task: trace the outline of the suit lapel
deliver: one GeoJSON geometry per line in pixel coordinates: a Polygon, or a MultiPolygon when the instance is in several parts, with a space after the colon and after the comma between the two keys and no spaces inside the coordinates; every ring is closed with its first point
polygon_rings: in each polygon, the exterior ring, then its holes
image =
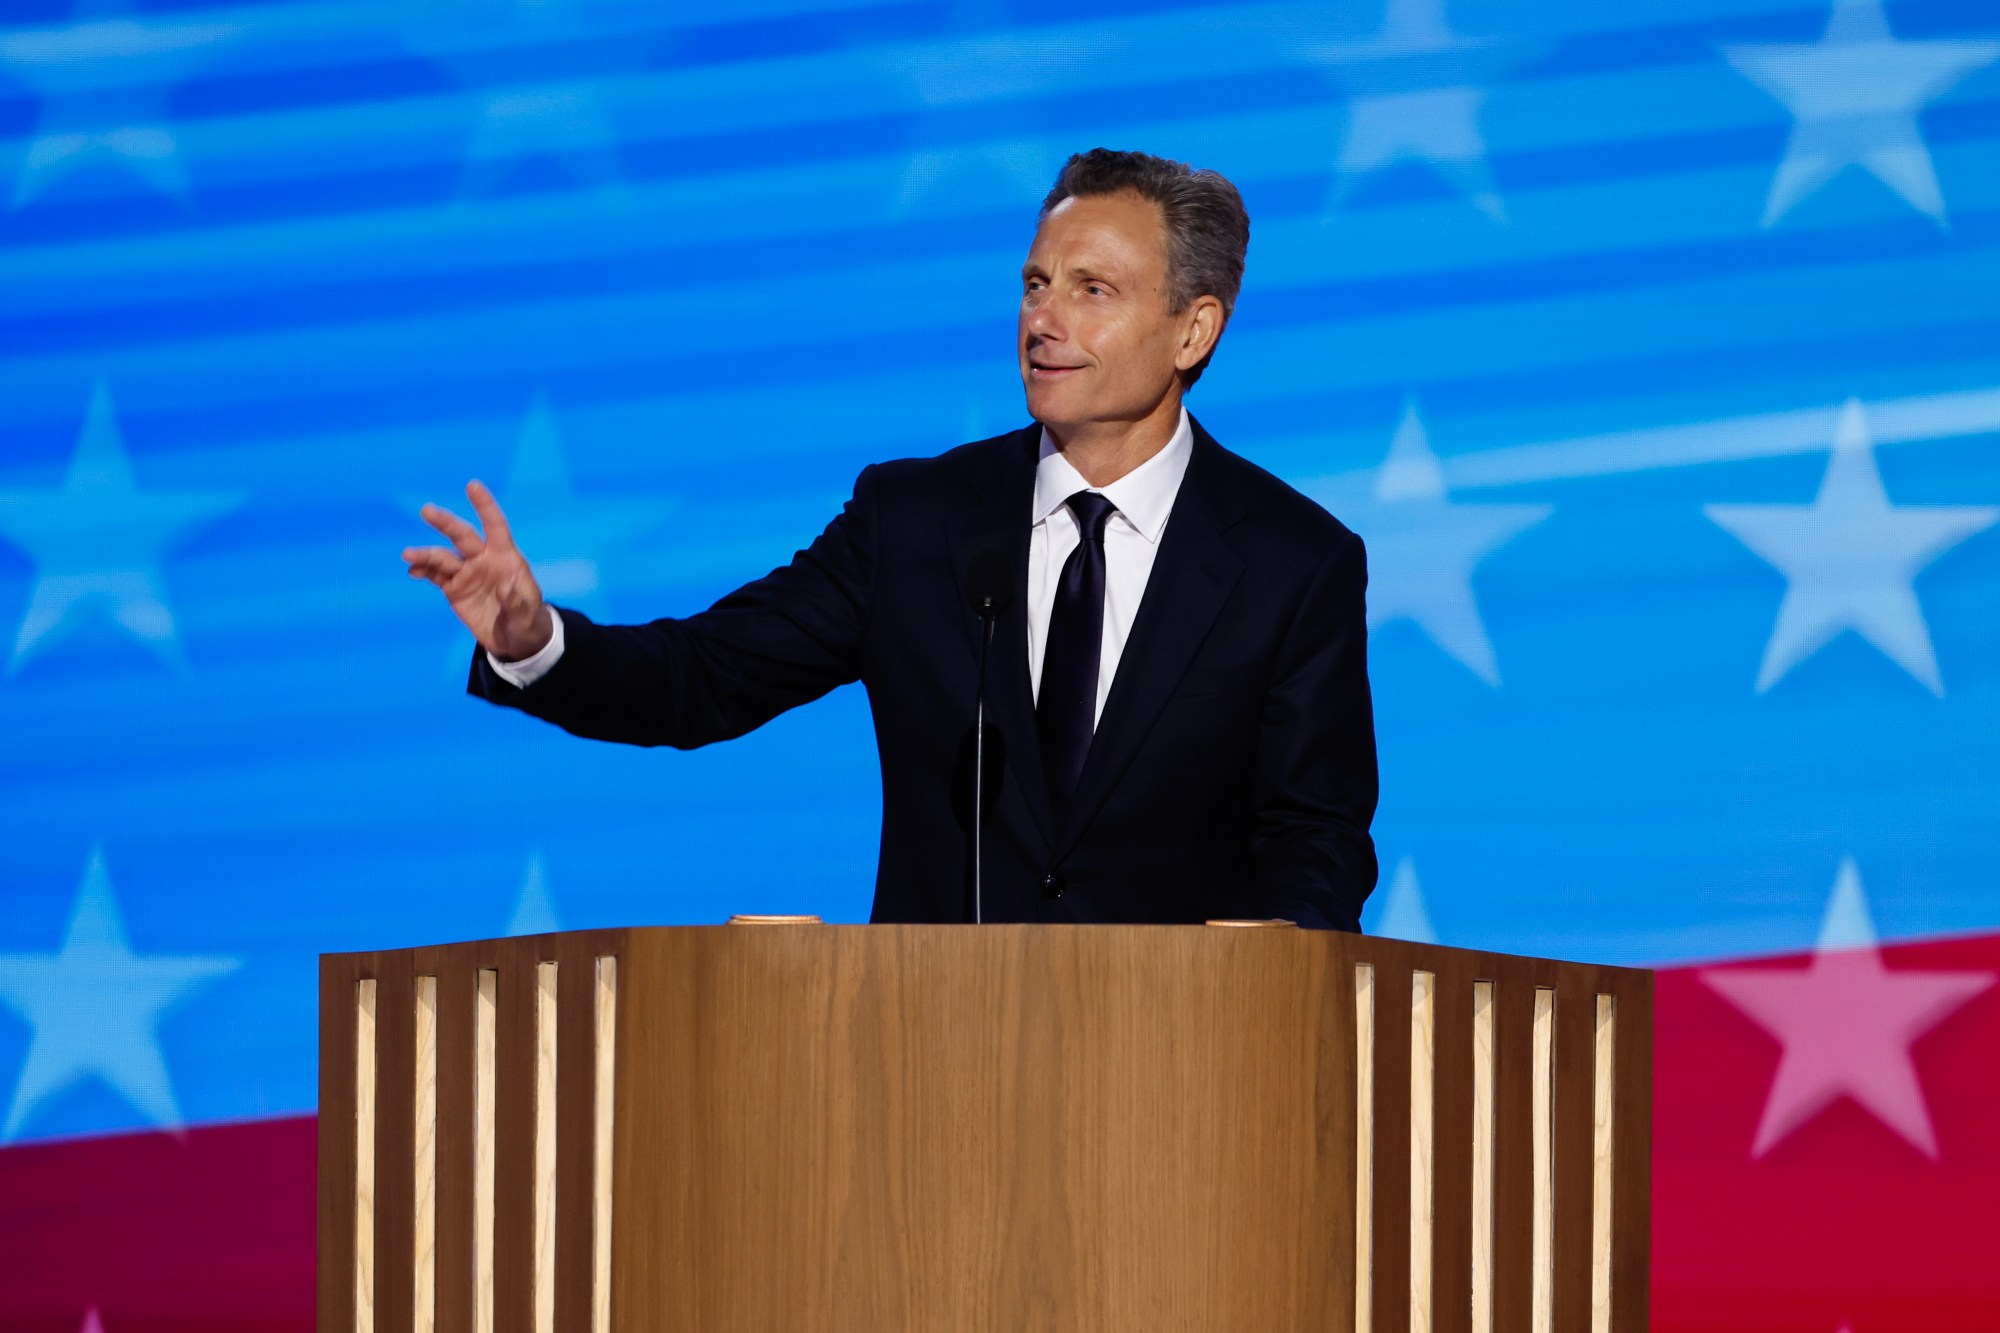
{"type": "Polygon", "coordinates": [[[1054,840],[1058,859],[1072,848],[1129,765],[1191,663],[1244,571],[1242,562],[1221,539],[1237,516],[1222,449],[1196,422],[1194,451],[1179,491],[1129,639],[1125,645],[1075,793],[1054,840]]]}
{"type": "Polygon", "coordinates": [[[983,550],[999,550],[1007,557],[1015,593],[1014,604],[997,619],[988,670],[988,718],[1005,736],[1009,767],[1044,841],[1054,842],[1054,818],[1042,769],[1028,661],[1026,577],[1039,427],[1031,427],[1002,439],[994,450],[981,452],[974,460],[972,482],[980,498],[947,520],[947,539],[959,594],[958,615],[965,624],[975,671],[981,647],[983,624],[971,608],[971,594],[965,578],[973,556],[983,550]]]}

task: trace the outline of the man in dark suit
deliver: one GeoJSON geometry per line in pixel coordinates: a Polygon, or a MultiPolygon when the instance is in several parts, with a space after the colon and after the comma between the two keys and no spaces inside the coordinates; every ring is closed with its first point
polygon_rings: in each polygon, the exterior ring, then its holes
{"type": "Polygon", "coordinates": [[[423,514],[454,546],[405,550],[411,574],[437,583],[478,640],[469,690],[587,737],[686,748],[735,737],[857,678],[869,692],[885,784],[875,922],[969,920],[971,722],[985,627],[972,598],[995,575],[1005,607],[993,623],[987,703],[993,734],[981,901],[984,921],[1171,922],[1270,917],[1354,931],[1378,870],[1368,830],[1378,791],[1366,658],[1363,543],[1319,506],[1218,444],[1181,406],[1217,343],[1239,290],[1249,225],[1236,190],[1221,176],[1142,154],[1097,150],[1071,158],[1047,199],[1024,271],[1017,351],[1033,426],[931,457],[865,468],[844,511],[792,562],[691,617],[612,627],[547,607],[494,499],[477,481],[466,488],[485,532],[432,505],[423,514]]]}

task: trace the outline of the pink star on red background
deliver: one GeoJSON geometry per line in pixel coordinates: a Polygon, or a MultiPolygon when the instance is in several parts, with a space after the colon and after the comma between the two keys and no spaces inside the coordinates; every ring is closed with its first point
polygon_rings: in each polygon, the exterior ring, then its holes
{"type": "Polygon", "coordinates": [[[1850,857],[1842,863],[1815,955],[1807,968],[1729,968],[1704,970],[1699,977],[1783,1045],[1783,1053],[1757,1128],[1751,1155],[1759,1157],[1844,1095],[1851,1098],[1931,1159],[1940,1155],[1935,1131],[1910,1051],[1912,1043],[1995,981],[1988,972],[1905,972],[1886,969],[1867,910],[1858,871],[1850,857]]]}

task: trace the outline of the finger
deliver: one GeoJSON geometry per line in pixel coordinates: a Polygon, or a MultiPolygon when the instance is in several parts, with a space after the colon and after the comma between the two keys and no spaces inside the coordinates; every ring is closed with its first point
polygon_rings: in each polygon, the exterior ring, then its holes
{"type": "Polygon", "coordinates": [[[465,557],[476,555],[483,549],[483,542],[477,530],[469,523],[451,512],[435,504],[426,504],[420,511],[420,516],[430,525],[451,540],[458,554],[465,557]]]}
{"type": "Polygon", "coordinates": [[[428,578],[441,584],[459,573],[463,567],[463,562],[449,550],[439,547],[405,548],[403,555],[412,576],[428,578]]]}
{"type": "Polygon", "coordinates": [[[510,526],[502,510],[490,491],[483,483],[475,479],[467,483],[466,494],[479,516],[485,531],[485,540],[507,549],[513,548],[510,526]]]}

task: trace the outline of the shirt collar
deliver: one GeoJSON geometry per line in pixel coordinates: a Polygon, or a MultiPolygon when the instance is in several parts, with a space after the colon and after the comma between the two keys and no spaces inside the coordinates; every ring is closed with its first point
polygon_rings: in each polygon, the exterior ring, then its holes
{"type": "Polygon", "coordinates": [[[1123,518],[1150,543],[1158,544],[1191,457],[1193,440],[1189,414],[1183,404],[1175,433],[1162,449],[1134,470],[1105,487],[1091,487],[1055,444],[1045,427],[1041,434],[1031,525],[1041,524],[1079,490],[1096,490],[1109,499],[1123,518]]]}

